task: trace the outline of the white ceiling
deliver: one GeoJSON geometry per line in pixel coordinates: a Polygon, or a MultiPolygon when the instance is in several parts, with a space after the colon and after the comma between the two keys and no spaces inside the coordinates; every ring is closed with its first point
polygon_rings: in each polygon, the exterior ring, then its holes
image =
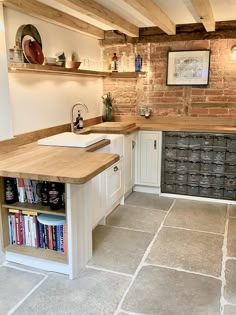
{"type": "MultiPolygon", "coordinates": [[[[193,7],[190,0],[154,0],[159,6],[169,17],[175,24],[179,24],[200,23],[200,19],[193,7]]],[[[139,27],[146,27],[155,26],[152,22],[143,16],[136,10],[132,8],[123,0],[97,0],[95,1],[102,5],[126,19],[133,24],[139,27]]],[[[210,0],[211,5],[213,10],[215,21],[223,21],[236,20],[236,0],[210,0]]],[[[38,0],[41,2],[59,10],[69,14],[89,23],[98,27],[104,30],[111,30],[111,27],[96,20],[90,17],[77,12],[65,6],[60,4],[54,0],[38,0]]]]}

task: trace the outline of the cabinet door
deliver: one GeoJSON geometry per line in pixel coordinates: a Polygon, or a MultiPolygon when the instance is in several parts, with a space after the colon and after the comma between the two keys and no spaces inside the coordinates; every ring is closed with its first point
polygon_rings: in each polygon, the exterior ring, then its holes
{"type": "Polygon", "coordinates": [[[125,193],[129,191],[134,186],[135,174],[135,161],[136,141],[136,132],[125,137],[125,144],[124,157],[125,165],[124,170],[124,174],[125,188],[124,186],[125,192],[124,190],[125,193]]]}
{"type": "Polygon", "coordinates": [[[121,160],[113,165],[107,170],[106,171],[106,215],[111,211],[113,210],[113,205],[122,197],[124,193],[123,172],[123,159],[121,159],[121,160]]]}
{"type": "Polygon", "coordinates": [[[160,166],[161,136],[161,132],[149,132],[141,131],[139,134],[139,148],[138,157],[139,161],[138,166],[138,184],[148,185],[155,186],[160,186],[160,166]]]}

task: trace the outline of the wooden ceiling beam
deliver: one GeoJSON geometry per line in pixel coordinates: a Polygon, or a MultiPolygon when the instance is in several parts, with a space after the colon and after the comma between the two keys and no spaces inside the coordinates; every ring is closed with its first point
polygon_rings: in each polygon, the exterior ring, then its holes
{"type": "Polygon", "coordinates": [[[139,28],[118,15],[107,8],[101,5],[93,0],[56,0],[57,2],[66,6],[74,10],[90,17],[109,26],[113,29],[117,30],[129,36],[134,37],[139,37],[139,28]]]}
{"type": "Polygon", "coordinates": [[[191,2],[193,6],[200,18],[207,32],[215,31],[215,20],[213,15],[213,11],[209,0],[191,0],[191,2]]]}
{"type": "Polygon", "coordinates": [[[124,0],[125,2],[133,8],[140,12],[143,16],[151,21],[156,26],[157,26],[169,35],[173,35],[176,34],[176,27],[172,20],[168,17],[156,3],[152,0],[124,0]]]}
{"type": "Polygon", "coordinates": [[[4,6],[15,9],[16,10],[52,23],[74,31],[88,35],[98,39],[104,39],[104,31],[101,29],[85,22],[77,18],[58,10],[51,7],[35,0],[1,0],[4,6]]]}

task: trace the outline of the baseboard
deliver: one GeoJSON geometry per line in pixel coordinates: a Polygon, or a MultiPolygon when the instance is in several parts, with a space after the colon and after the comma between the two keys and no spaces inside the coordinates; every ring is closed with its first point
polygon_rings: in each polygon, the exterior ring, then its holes
{"type": "Polygon", "coordinates": [[[236,201],[232,200],[219,199],[211,198],[201,197],[185,195],[173,194],[164,193],[160,193],[160,196],[173,198],[178,199],[182,199],[198,201],[212,202],[217,203],[231,204],[236,205],[236,201]]]}
{"type": "Polygon", "coordinates": [[[141,185],[136,185],[133,187],[133,191],[140,192],[148,193],[159,194],[160,192],[160,187],[147,186],[141,185]]]}

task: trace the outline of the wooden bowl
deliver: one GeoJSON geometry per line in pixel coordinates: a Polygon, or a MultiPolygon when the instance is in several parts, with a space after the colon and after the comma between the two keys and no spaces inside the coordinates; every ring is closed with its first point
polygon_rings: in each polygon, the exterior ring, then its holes
{"type": "Polygon", "coordinates": [[[78,69],[81,63],[81,62],[70,61],[66,61],[66,66],[65,64],[66,68],[78,69]]]}

